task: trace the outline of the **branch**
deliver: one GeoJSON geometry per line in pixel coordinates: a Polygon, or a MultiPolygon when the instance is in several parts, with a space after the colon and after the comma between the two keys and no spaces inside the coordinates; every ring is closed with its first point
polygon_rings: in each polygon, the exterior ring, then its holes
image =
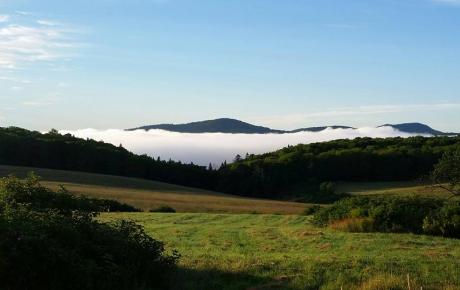
{"type": "Polygon", "coordinates": [[[441,184],[438,184],[434,186],[442,189],[450,193],[451,194],[451,198],[450,196],[449,199],[457,196],[460,196],[460,191],[455,189],[441,184]]]}

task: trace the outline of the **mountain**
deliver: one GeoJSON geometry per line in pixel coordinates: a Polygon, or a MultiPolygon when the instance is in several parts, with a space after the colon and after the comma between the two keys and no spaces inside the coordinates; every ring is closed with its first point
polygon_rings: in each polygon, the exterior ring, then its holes
{"type": "Polygon", "coordinates": [[[285,131],[275,130],[265,127],[253,125],[239,120],[227,118],[218,118],[220,119],[209,120],[189,123],[183,124],[164,124],[144,126],[127,130],[131,130],[129,131],[141,129],[145,130],[156,129],[160,129],[168,131],[184,133],[232,133],[255,134],[278,133],[283,133],[285,131]]]}
{"type": "MultiPolygon", "coordinates": [[[[328,128],[337,129],[356,129],[353,127],[340,125],[326,126],[309,127],[292,130],[278,130],[251,124],[239,120],[228,118],[220,118],[218,119],[201,121],[182,124],[163,124],[142,126],[137,128],[127,129],[128,131],[139,130],[144,130],[159,129],[173,132],[188,133],[219,133],[262,134],[272,133],[279,134],[303,132],[319,132],[328,128]]],[[[454,133],[445,133],[434,129],[422,123],[403,123],[399,124],[385,124],[378,127],[391,127],[404,133],[438,135],[458,135],[454,133]]]]}
{"type": "Polygon", "coordinates": [[[332,125],[334,126],[325,126],[313,127],[301,128],[289,131],[286,132],[289,133],[294,133],[307,131],[310,132],[319,132],[324,130],[328,128],[335,129],[355,129],[354,127],[337,125],[332,125]]]}
{"type": "Polygon", "coordinates": [[[434,129],[424,124],[420,123],[403,123],[401,124],[385,124],[378,127],[391,127],[402,132],[409,133],[417,134],[421,134],[440,135],[445,135],[450,133],[445,133],[434,129]]]}

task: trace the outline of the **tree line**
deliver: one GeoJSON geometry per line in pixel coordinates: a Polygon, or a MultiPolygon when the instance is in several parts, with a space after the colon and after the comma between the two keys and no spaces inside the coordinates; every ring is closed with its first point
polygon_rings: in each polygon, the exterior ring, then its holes
{"type": "Polygon", "coordinates": [[[292,146],[270,153],[258,155],[247,155],[243,158],[239,157],[229,164],[224,163],[218,170],[192,164],[157,159],[144,155],[136,155],[122,147],[87,139],[77,138],[68,134],[62,135],[53,130],[46,134],[14,127],[0,129],[0,164],[91,172],[148,179],[247,196],[278,198],[294,193],[319,190],[320,183],[334,181],[398,181],[413,180],[428,174],[444,152],[460,147],[460,137],[360,138],[292,146]]]}
{"type": "Polygon", "coordinates": [[[220,169],[218,189],[222,191],[239,193],[245,195],[278,197],[277,195],[315,185],[330,181],[405,181],[418,179],[429,174],[444,152],[460,148],[460,137],[420,137],[403,138],[358,138],[351,140],[336,140],[327,142],[290,146],[274,152],[260,155],[249,155],[220,169]]]}
{"type": "Polygon", "coordinates": [[[8,165],[37,167],[54,169],[69,170],[149,179],[188,186],[210,188],[212,178],[208,178],[209,172],[205,167],[178,162],[155,159],[146,155],[137,155],[130,152],[121,146],[115,146],[111,144],[90,139],[77,138],[69,134],[61,135],[55,129],[44,134],[15,127],[0,128],[0,164],[8,165]]]}

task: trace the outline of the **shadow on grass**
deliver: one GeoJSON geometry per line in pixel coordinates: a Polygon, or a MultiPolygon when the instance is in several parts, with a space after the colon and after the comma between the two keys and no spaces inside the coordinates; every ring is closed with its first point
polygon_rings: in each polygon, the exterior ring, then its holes
{"type": "Polygon", "coordinates": [[[275,290],[279,289],[288,290],[295,290],[288,285],[289,279],[288,277],[278,277],[274,278],[270,277],[264,277],[256,276],[241,272],[226,272],[214,269],[198,270],[183,268],[179,268],[173,282],[172,290],[275,290]]]}

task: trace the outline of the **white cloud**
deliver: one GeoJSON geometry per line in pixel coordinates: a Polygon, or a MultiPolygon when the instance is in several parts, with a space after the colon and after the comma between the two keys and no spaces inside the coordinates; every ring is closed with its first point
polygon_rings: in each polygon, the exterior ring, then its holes
{"type": "Polygon", "coordinates": [[[9,21],[10,17],[9,15],[0,15],[0,23],[7,22],[9,21]]]}
{"type": "Polygon", "coordinates": [[[60,23],[48,20],[38,20],[37,23],[44,26],[56,26],[60,25],[60,23]]]}
{"type": "Polygon", "coordinates": [[[18,15],[25,16],[31,15],[32,13],[25,11],[16,11],[14,12],[18,15]]]}
{"type": "Polygon", "coordinates": [[[63,26],[50,26],[51,22],[47,22],[49,25],[24,25],[13,23],[4,26],[0,26],[0,69],[4,68],[11,69],[17,68],[30,63],[47,61],[47,62],[70,58],[70,49],[78,46],[71,38],[75,31],[70,30],[63,26]]]}
{"type": "Polygon", "coordinates": [[[21,79],[12,77],[0,76],[0,81],[11,82],[18,83],[27,84],[31,83],[31,81],[26,79],[21,79]]]}
{"type": "Polygon", "coordinates": [[[218,165],[225,160],[231,161],[237,153],[244,156],[247,152],[256,154],[274,151],[292,144],[319,142],[337,139],[349,139],[359,137],[393,137],[398,136],[407,137],[412,135],[387,127],[375,128],[365,127],[357,129],[329,129],[319,132],[302,132],[291,134],[235,134],[213,133],[194,134],[169,132],[161,130],[138,131],[127,131],[116,129],[105,130],[85,129],[73,131],[64,130],[60,133],[69,133],[78,137],[100,140],[116,145],[122,144],[127,149],[138,154],[147,154],[153,157],[161,156],[162,159],[170,159],[204,165],[211,163],[218,165]]]}
{"type": "Polygon", "coordinates": [[[31,107],[38,107],[47,106],[53,104],[53,102],[49,100],[33,100],[29,101],[25,101],[21,102],[21,105],[31,107]]]}

